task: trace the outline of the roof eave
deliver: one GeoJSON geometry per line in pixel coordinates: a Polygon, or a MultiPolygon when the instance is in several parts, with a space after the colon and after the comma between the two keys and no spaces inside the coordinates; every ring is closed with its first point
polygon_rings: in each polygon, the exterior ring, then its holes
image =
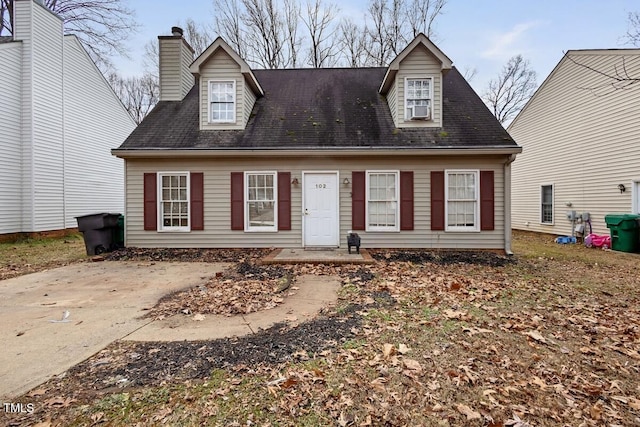
{"type": "Polygon", "coordinates": [[[312,147],[303,149],[297,148],[270,148],[224,149],[112,149],[111,154],[122,159],[135,158],[178,158],[227,157],[323,157],[328,155],[339,156],[387,156],[391,155],[400,156],[422,156],[426,155],[434,156],[469,155],[511,155],[521,153],[523,148],[519,146],[508,145],[508,146],[472,147],[436,147],[424,148],[402,147],[386,147],[382,148],[372,147],[363,147],[359,148],[349,147],[342,148],[334,147],[312,147]]]}

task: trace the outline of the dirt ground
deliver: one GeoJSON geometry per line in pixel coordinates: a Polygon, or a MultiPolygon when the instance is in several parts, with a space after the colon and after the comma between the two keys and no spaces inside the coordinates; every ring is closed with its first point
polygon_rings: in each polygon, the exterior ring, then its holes
{"type": "MultiPolygon", "coordinates": [[[[221,425],[458,426],[640,426],[640,323],[639,257],[570,245],[556,245],[549,236],[520,233],[515,235],[516,257],[510,258],[484,253],[432,253],[425,251],[375,251],[376,264],[371,266],[294,266],[275,273],[255,263],[258,253],[248,257],[224,259],[238,262],[233,272],[236,282],[275,279],[302,274],[336,274],[342,279],[341,304],[294,328],[280,325],[247,337],[212,341],[163,343],[118,342],[17,400],[35,405],[32,414],[0,414],[0,421],[12,426],[31,425],[221,425]]],[[[114,254],[118,258],[174,256],[170,253],[114,254]]],[[[198,255],[185,250],[179,260],[215,257],[209,250],[198,255]]],[[[172,311],[178,310],[194,296],[174,295],[172,311]]]]}

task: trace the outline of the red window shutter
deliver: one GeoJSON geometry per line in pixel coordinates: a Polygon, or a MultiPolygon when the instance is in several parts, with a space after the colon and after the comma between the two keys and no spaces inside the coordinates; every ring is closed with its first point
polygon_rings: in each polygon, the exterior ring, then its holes
{"type": "Polygon", "coordinates": [[[144,223],[144,230],[151,231],[157,231],[157,212],[158,208],[157,203],[157,173],[144,173],[143,187],[144,201],[143,209],[144,223]]]}
{"type": "Polygon", "coordinates": [[[241,172],[231,172],[231,230],[244,230],[244,174],[241,172]]]}
{"type": "Polygon", "coordinates": [[[190,186],[191,230],[204,230],[204,205],[203,201],[204,195],[204,191],[203,172],[191,173],[190,175],[190,186]]]}
{"type": "Polygon", "coordinates": [[[431,230],[445,230],[445,194],[444,171],[432,171],[430,176],[431,178],[431,230]]]}
{"type": "Polygon", "coordinates": [[[488,170],[486,171],[480,171],[480,230],[494,230],[494,175],[494,171],[488,170]]]}
{"type": "Polygon", "coordinates": [[[414,176],[413,171],[400,171],[400,230],[414,230],[414,176]]]}
{"type": "Polygon", "coordinates": [[[366,230],[365,217],[366,194],[365,185],[365,171],[353,171],[352,176],[352,230],[366,230]]]}
{"type": "Polygon", "coordinates": [[[291,172],[278,172],[278,230],[291,230],[291,172]]]}

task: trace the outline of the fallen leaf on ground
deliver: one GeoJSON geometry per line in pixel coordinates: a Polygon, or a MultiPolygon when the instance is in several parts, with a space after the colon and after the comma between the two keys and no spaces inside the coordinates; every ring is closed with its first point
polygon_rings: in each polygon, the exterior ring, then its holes
{"type": "Polygon", "coordinates": [[[477,419],[481,419],[481,415],[480,413],[475,411],[468,406],[463,404],[458,404],[457,406],[457,410],[462,414],[466,416],[468,421],[471,420],[477,419]]]}

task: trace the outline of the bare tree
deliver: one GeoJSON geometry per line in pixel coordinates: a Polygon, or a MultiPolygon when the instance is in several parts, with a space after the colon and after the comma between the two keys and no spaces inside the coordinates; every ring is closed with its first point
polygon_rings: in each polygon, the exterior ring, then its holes
{"type": "Polygon", "coordinates": [[[196,57],[203,52],[214,41],[214,37],[207,26],[197,23],[192,19],[187,19],[184,29],[184,36],[189,45],[194,49],[196,57]]]}
{"type": "Polygon", "coordinates": [[[434,23],[437,17],[443,13],[443,10],[448,0],[411,0],[411,1],[407,8],[407,20],[411,29],[411,39],[415,38],[420,32],[431,38],[435,36],[434,23]]]}
{"type": "Polygon", "coordinates": [[[360,27],[349,18],[343,18],[339,24],[337,36],[340,46],[340,50],[348,67],[363,67],[366,63],[366,48],[367,36],[364,28],[360,27]]]}
{"type": "MultiPolygon", "coordinates": [[[[125,6],[126,2],[122,0],[45,0],[44,5],[64,19],[65,34],[76,34],[95,62],[103,68],[109,64],[109,57],[114,54],[126,55],[125,42],[130,36],[132,31],[136,31],[138,25],[135,20],[133,11],[125,6]]],[[[13,34],[13,6],[14,0],[0,0],[1,4],[0,11],[2,15],[2,25],[0,29],[0,35],[7,34],[13,34]]]]}
{"type": "Polygon", "coordinates": [[[214,0],[215,31],[227,41],[236,52],[252,66],[264,68],[277,68],[296,67],[302,64],[301,53],[306,52],[306,63],[313,67],[334,66],[341,63],[350,66],[386,66],[419,32],[434,38],[434,22],[443,12],[448,0],[370,0],[362,24],[358,25],[348,19],[337,21],[339,10],[337,5],[319,0],[308,0],[301,8],[297,0],[214,0]]]}
{"type": "Polygon", "coordinates": [[[237,0],[214,0],[215,20],[214,27],[216,32],[243,58],[247,58],[247,49],[245,43],[245,32],[244,25],[242,20],[243,8],[242,4],[237,0]]]}
{"type": "Polygon", "coordinates": [[[306,14],[300,16],[303,22],[308,31],[309,37],[309,46],[307,63],[314,68],[320,68],[324,66],[334,66],[338,55],[335,46],[337,42],[334,36],[335,31],[332,27],[332,22],[338,10],[337,6],[332,3],[326,5],[322,3],[322,0],[307,0],[306,7],[306,14]]]}
{"type": "Polygon", "coordinates": [[[466,81],[470,83],[476,76],[478,72],[477,68],[473,67],[465,67],[462,74],[466,81]]]}
{"type": "Polygon", "coordinates": [[[516,55],[508,60],[508,61],[497,78],[490,80],[488,87],[483,97],[486,103],[489,105],[497,119],[502,123],[508,122],[521,110],[537,88],[537,84],[536,80],[537,76],[535,71],[531,69],[529,61],[524,59],[521,55],[516,55]]]}
{"type": "Polygon", "coordinates": [[[146,74],[141,77],[135,77],[123,78],[116,73],[111,73],[106,77],[127,110],[138,125],[157,103],[158,99],[159,90],[157,77],[149,74],[146,74]]]}
{"type": "Polygon", "coordinates": [[[368,63],[379,66],[387,65],[390,59],[398,55],[403,48],[419,33],[423,33],[430,38],[435,36],[434,25],[436,18],[442,14],[448,0],[370,0],[366,18],[368,40],[367,45],[368,63]]]}
{"type": "Polygon", "coordinates": [[[640,12],[635,12],[629,12],[628,17],[628,26],[627,33],[623,37],[628,45],[629,44],[640,47],[640,12]]]}
{"type": "Polygon", "coordinates": [[[247,56],[249,60],[264,68],[284,68],[289,61],[284,54],[284,50],[287,45],[286,34],[281,13],[275,0],[242,0],[245,10],[242,18],[245,28],[246,39],[248,48],[247,56]]]}
{"type": "Polygon", "coordinates": [[[284,0],[284,17],[286,36],[288,43],[290,66],[295,68],[299,65],[298,58],[298,53],[301,48],[302,40],[298,35],[298,25],[300,13],[300,7],[296,0],[284,0]]]}
{"type": "Polygon", "coordinates": [[[386,0],[371,0],[367,11],[369,23],[365,29],[367,34],[368,42],[365,47],[368,58],[367,62],[373,65],[379,66],[383,66],[387,64],[390,50],[389,41],[387,34],[386,18],[388,9],[386,4],[386,0]]]}

